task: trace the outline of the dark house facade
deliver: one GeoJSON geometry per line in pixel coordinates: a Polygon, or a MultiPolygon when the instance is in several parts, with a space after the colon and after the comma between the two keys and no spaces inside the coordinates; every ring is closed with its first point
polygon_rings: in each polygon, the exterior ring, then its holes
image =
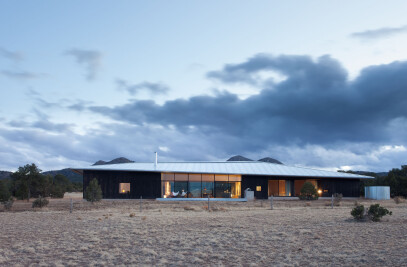
{"type": "Polygon", "coordinates": [[[303,185],[307,181],[313,183],[321,197],[328,197],[335,193],[341,193],[345,197],[359,197],[359,189],[360,179],[369,179],[373,177],[343,173],[293,167],[278,164],[259,162],[177,162],[173,163],[130,163],[87,167],[73,170],[83,174],[84,191],[92,179],[97,178],[103,193],[103,198],[110,199],[136,199],[141,197],[145,199],[172,198],[243,198],[245,190],[249,188],[253,191],[256,199],[266,199],[271,196],[278,197],[293,197],[298,196],[303,185]]]}

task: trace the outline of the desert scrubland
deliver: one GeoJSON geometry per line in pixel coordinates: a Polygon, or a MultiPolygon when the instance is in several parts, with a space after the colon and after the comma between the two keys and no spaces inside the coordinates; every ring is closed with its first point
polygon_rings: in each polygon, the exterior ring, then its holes
{"type": "Polygon", "coordinates": [[[384,217],[381,222],[356,222],[349,216],[355,200],[343,200],[341,206],[331,209],[326,200],[307,202],[295,200],[286,200],[274,201],[274,210],[270,210],[269,201],[256,201],[245,203],[211,203],[212,209],[209,213],[205,202],[181,202],[165,203],[144,199],[141,213],[138,200],[105,200],[93,205],[74,195],[68,195],[65,199],[51,200],[49,206],[40,210],[33,210],[29,202],[17,201],[11,212],[0,212],[0,266],[72,266],[76,265],[87,266],[140,265],[183,266],[199,265],[208,266],[308,266],[316,265],[325,266],[400,266],[407,265],[407,203],[402,203],[397,205],[392,201],[371,201],[357,200],[363,204],[379,203],[392,211],[394,215],[384,217]],[[74,212],[69,214],[69,200],[72,196],[74,203],[74,212]]]}

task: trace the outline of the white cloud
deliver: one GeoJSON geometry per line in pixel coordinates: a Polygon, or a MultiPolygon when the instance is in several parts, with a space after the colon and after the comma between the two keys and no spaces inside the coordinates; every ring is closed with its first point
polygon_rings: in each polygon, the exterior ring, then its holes
{"type": "Polygon", "coordinates": [[[168,147],[164,146],[159,146],[159,150],[165,152],[169,152],[170,150],[168,147]]]}

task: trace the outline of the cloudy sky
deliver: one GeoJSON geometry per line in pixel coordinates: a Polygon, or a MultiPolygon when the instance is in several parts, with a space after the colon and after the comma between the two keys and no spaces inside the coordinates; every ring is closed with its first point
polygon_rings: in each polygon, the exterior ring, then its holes
{"type": "Polygon", "coordinates": [[[225,160],[233,155],[239,154],[254,159],[270,156],[290,165],[329,169],[384,171],[407,163],[407,34],[406,1],[305,1],[97,1],[0,1],[0,170],[13,170],[27,163],[37,163],[42,170],[88,165],[100,159],[109,160],[121,156],[138,161],[152,161],[156,150],[161,161],[225,160]]]}

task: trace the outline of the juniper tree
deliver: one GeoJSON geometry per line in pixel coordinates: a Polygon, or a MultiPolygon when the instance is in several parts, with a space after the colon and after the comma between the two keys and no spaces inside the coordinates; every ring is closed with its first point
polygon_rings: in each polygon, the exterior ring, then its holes
{"type": "Polygon", "coordinates": [[[85,199],[93,204],[93,203],[101,200],[102,198],[102,191],[100,186],[96,178],[95,178],[91,180],[85,191],[84,198],[85,196],[85,199]]]}

